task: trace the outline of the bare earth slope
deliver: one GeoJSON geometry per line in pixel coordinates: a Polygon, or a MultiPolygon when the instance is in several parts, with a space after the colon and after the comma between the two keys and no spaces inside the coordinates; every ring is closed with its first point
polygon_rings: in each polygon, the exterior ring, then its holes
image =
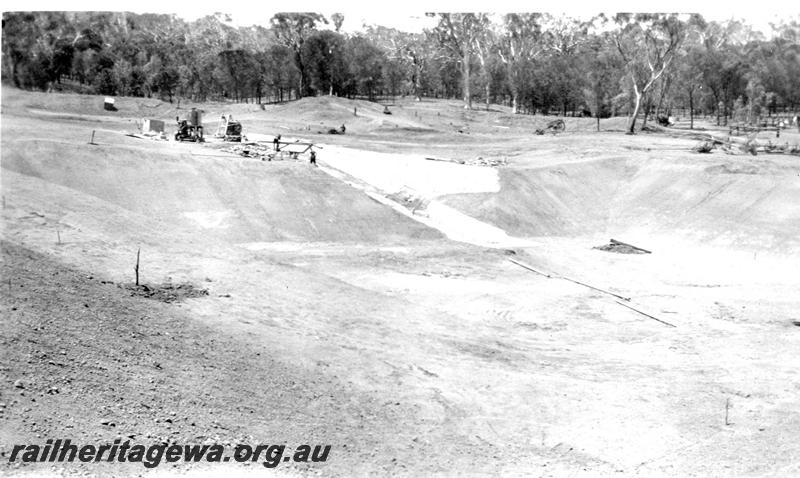
{"type": "Polygon", "coordinates": [[[445,201],[517,236],[593,236],[598,234],[625,237],[678,236],[699,244],[714,244],[719,246],[788,253],[800,253],[800,236],[797,229],[786,225],[800,224],[800,208],[794,200],[800,197],[797,158],[774,155],[759,158],[723,156],[679,156],[674,154],[649,154],[642,158],[614,157],[544,166],[518,164],[501,172],[501,189],[497,194],[463,195],[449,198],[445,201]]]}
{"type": "MultiPolygon", "coordinates": [[[[3,430],[0,435],[6,459],[11,444],[41,442],[40,437],[69,438],[75,443],[102,444],[123,436],[134,444],[173,443],[327,443],[335,446],[331,472],[355,468],[369,459],[375,440],[388,441],[387,430],[403,429],[410,433],[415,426],[407,422],[411,414],[401,406],[384,407],[377,396],[362,394],[339,379],[274,359],[265,343],[251,344],[198,323],[187,312],[159,302],[132,297],[113,283],[61,266],[41,254],[4,242],[2,276],[9,281],[2,295],[4,333],[1,346],[4,366],[2,376],[22,386],[14,391],[4,383],[3,430]]],[[[97,475],[142,473],[142,464],[100,464],[91,468],[97,475]]],[[[64,471],[72,467],[68,464],[43,468],[64,471]]],[[[374,463],[376,471],[390,463],[374,463]]],[[[266,472],[257,462],[255,473],[266,472]]]]}
{"type": "MultiPolygon", "coordinates": [[[[10,146],[3,156],[3,168],[37,180],[43,185],[59,185],[104,204],[116,205],[128,214],[162,220],[176,227],[194,228],[205,234],[218,235],[230,241],[245,242],[291,240],[298,241],[372,241],[404,237],[439,237],[436,233],[400,216],[316,170],[278,163],[268,169],[262,164],[185,145],[163,145],[103,132],[96,137],[97,146],[87,145],[85,140],[92,132],[74,131],[67,139],[37,138],[27,132],[32,126],[28,119],[15,119],[3,130],[10,146]]],[[[57,122],[46,122],[54,129],[57,122]]]]}

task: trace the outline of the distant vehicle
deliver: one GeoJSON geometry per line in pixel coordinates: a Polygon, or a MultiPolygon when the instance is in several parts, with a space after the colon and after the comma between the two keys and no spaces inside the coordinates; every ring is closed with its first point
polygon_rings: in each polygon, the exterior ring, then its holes
{"type": "Polygon", "coordinates": [[[106,97],[104,100],[104,110],[111,111],[117,111],[117,109],[115,106],[115,99],[110,97],[106,97]]]}

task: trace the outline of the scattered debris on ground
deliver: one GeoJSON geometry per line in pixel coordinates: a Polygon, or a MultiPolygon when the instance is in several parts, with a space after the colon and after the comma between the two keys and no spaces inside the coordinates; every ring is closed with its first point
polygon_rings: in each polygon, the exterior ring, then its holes
{"type": "Polygon", "coordinates": [[[735,135],[729,135],[723,138],[708,133],[697,131],[686,131],[680,132],[673,129],[668,129],[661,126],[648,126],[646,131],[666,133],[673,137],[693,139],[699,141],[691,150],[697,153],[709,153],[718,148],[729,155],[748,154],[755,156],[759,153],[800,155],[800,144],[791,144],[787,141],[781,144],[767,140],[766,142],[760,141],[756,138],[757,131],[746,138],[740,138],[735,135]]]}
{"type": "Polygon", "coordinates": [[[315,145],[308,143],[297,143],[279,143],[283,146],[277,151],[272,143],[268,144],[253,143],[249,143],[227,147],[222,149],[223,151],[235,154],[243,157],[260,159],[263,161],[284,160],[289,159],[296,160],[300,160],[300,155],[305,153],[315,145]]]}
{"type": "Polygon", "coordinates": [[[227,147],[222,149],[222,151],[233,153],[243,157],[247,157],[265,160],[266,159],[270,160],[274,159],[275,153],[274,148],[271,146],[256,144],[251,144],[244,144],[227,147]]]}
{"type": "Polygon", "coordinates": [[[158,285],[150,285],[142,284],[138,285],[132,284],[118,284],[118,286],[126,290],[130,291],[131,295],[156,300],[167,303],[178,302],[188,298],[196,298],[209,295],[208,289],[200,288],[188,282],[178,284],[166,283],[158,285]]]}
{"type": "Polygon", "coordinates": [[[426,209],[429,201],[424,198],[418,196],[409,191],[400,191],[386,196],[389,199],[398,203],[408,209],[413,213],[417,211],[426,209]]]}
{"type": "Polygon", "coordinates": [[[800,144],[790,145],[787,141],[783,144],[774,144],[770,141],[764,146],[765,152],[773,154],[793,154],[797,155],[800,154],[800,144]]]}
{"type": "Polygon", "coordinates": [[[463,163],[469,165],[482,166],[492,167],[507,166],[507,158],[487,158],[479,157],[472,160],[467,160],[463,163]]]}
{"type": "Polygon", "coordinates": [[[609,244],[593,247],[593,249],[623,254],[651,254],[652,252],[648,250],[640,248],[636,246],[612,239],[610,239],[609,244]]]}
{"type": "Polygon", "coordinates": [[[431,157],[425,157],[426,160],[435,161],[447,162],[466,165],[477,166],[495,167],[506,166],[508,162],[506,158],[484,158],[480,156],[474,159],[460,160],[431,157]]]}

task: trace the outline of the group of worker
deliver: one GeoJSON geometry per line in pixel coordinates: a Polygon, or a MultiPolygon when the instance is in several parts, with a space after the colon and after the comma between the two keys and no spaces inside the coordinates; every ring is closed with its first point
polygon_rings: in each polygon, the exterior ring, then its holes
{"type": "MultiPolygon", "coordinates": [[[[273,146],[276,153],[280,151],[280,145],[281,135],[279,134],[273,138],[273,146]]],[[[310,164],[317,166],[316,157],[316,152],[312,149],[310,153],[310,164]]]]}

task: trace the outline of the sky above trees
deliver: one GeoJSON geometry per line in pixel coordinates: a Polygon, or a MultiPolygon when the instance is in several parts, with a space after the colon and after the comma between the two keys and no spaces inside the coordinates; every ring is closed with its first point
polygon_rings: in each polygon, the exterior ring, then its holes
{"type": "MultiPolygon", "coordinates": [[[[310,11],[319,12],[328,16],[336,11],[346,15],[341,31],[349,33],[363,30],[363,25],[379,25],[404,31],[416,33],[436,25],[436,20],[425,16],[425,11],[448,12],[491,11],[499,14],[534,10],[554,14],[564,14],[571,17],[586,20],[599,13],[606,13],[651,11],[655,7],[664,11],[701,13],[708,21],[744,20],[755,29],[769,35],[771,24],[791,17],[800,18],[800,6],[788,0],[743,0],[704,2],[693,0],[672,0],[667,4],[654,4],[633,0],[611,0],[600,2],[585,0],[562,0],[546,3],[534,3],[518,0],[496,0],[489,3],[479,0],[407,0],[395,3],[388,2],[370,3],[359,0],[348,0],[332,3],[325,0],[303,0],[292,2],[291,6],[267,2],[192,2],[183,0],[166,2],[159,0],[140,0],[134,3],[127,3],[118,7],[137,13],[174,13],[189,21],[218,12],[230,14],[231,26],[239,27],[257,24],[266,25],[274,14],[283,11],[310,11]]],[[[104,0],[77,0],[69,3],[69,10],[98,11],[116,10],[104,0]]],[[[64,3],[53,0],[35,0],[25,3],[25,10],[64,10],[64,3]]]]}

